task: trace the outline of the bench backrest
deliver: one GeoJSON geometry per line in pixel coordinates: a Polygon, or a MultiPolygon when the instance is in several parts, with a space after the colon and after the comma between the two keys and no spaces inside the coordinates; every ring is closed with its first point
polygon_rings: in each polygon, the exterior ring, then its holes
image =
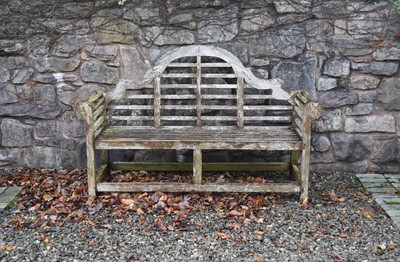
{"type": "Polygon", "coordinates": [[[203,127],[221,128],[230,127],[251,127],[256,128],[268,126],[279,126],[286,127],[291,125],[292,106],[289,102],[290,95],[280,88],[281,80],[265,80],[255,77],[250,69],[244,67],[240,61],[232,54],[223,49],[207,46],[190,46],[176,49],[163,56],[155,66],[146,73],[142,82],[136,83],[129,81],[122,81],[115,92],[108,94],[109,105],[108,110],[110,124],[120,126],[146,126],[158,128],[203,127]]]}

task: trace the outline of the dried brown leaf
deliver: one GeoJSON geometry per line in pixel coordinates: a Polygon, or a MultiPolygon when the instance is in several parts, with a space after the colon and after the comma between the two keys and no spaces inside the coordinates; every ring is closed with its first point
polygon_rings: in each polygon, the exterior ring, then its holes
{"type": "Polygon", "coordinates": [[[243,214],[243,213],[236,210],[233,210],[229,212],[226,214],[227,217],[232,216],[242,216],[243,214]]]}
{"type": "Polygon", "coordinates": [[[265,235],[265,232],[261,231],[255,231],[254,233],[261,236],[265,235]]]}
{"type": "Polygon", "coordinates": [[[123,198],[122,200],[121,198],[121,203],[124,205],[128,206],[134,204],[134,199],[128,198],[123,198]]]}
{"type": "Polygon", "coordinates": [[[217,232],[217,236],[222,239],[227,239],[231,238],[231,235],[221,232],[217,232]]]}

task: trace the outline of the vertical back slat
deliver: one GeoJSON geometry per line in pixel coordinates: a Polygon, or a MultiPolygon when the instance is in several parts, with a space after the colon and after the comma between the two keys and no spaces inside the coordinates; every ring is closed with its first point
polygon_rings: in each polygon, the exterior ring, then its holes
{"type": "Polygon", "coordinates": [[[201,127],[202,123],[201,125],[201,56],[199,53],[197,56],[197,99],[196,103],[197,117],[197,127],[201,127]]]}
{"type": "Polygon", "coordinates": [[[244,96],[244,78],[240,76],[237,79],[237,124],[239,128],[243,128],[244,126],[244,96]]]}
{"type": "Polygon", "coordinates": [[[161,126],[161,84],[160,86],[161,82],[160,77],[157,77],[155,80],[154,93],[154,125],[156,128],[160,128],[161,126]]]}

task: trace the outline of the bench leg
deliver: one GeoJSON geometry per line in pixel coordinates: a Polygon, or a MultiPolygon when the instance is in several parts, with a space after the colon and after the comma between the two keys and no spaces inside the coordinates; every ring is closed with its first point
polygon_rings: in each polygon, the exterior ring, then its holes
{"type": "Polygon", "coordinates": [[[303,205],[307,204],[308,200],[308,186],[309,182],[310,164],[310,145],[306,144],[305,149],[302,150],[301,159],[301,173],[300,194],[300,204],[303,205]]]}
{"type": "Polygon", "coordinates": [[[95,157],[95,153],[94,149],[92,145],[87,145],[87,165],[88,185],[88,191],[89,197],[96,197],[96,172],[95,157]]]}
{"type": "Polygon", "coordinates": [[[101,161],[102,165],[103,165],[107,166],[105,168],[105,173],[103,174],[108,175],[109,175],[110,171],[110,167],[109,152],[108,150],[102,150],[101,155],[101,161]]]}
{"type": "Polygon", "coordinates": [[[294,168],[297,164],[298,158],[298,151],[294,150],[290,152],[290,162],[289,171],[291,180],[297,181],[297,179],[294,168]]]}
{"type": "Polygon", "coordinates": [[[193,151],[193,180],[194,184],[201,184],[202,178],[202,154],[201,149],[197,148],[196,147],[193,151]]]}

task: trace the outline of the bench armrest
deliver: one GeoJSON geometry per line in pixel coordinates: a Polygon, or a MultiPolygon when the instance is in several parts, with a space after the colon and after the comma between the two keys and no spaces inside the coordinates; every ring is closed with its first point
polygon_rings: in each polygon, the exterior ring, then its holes
{"type": "Polygon", "coordinates": [[[104,94],[99,92],[89,97],[87,100],[79,103],[78,104],[75,111],[80,119],[86,123],[87,131],[87,138],[93,139],[98,136],[103,129],[107,123],[107,113],[106,108],[107,102],[104,94]]]}
{"type": "Polygon", "coordinates": [[[294,107],[293,123],[293,127],[298,135],[302,138],[303,142],[310,137],[311,133],[311,122],[321,117],[324,111],[322,106],[318,102],[313,102],[307,92],[303,91],[299,91],[301,92],[297,92],[292,96],[291,101],[294,107]]]}

